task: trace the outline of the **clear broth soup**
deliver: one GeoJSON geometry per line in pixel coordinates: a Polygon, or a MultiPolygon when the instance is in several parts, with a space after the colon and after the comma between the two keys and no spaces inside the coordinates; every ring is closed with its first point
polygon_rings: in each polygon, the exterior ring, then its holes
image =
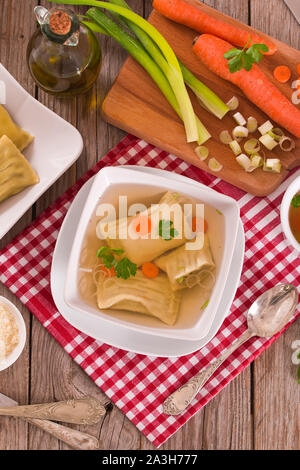
{"type": "MultiPolygon", "coordinates": [[[[291,230],[294,236],[298,243],[300,243],[300,203],[299,205],[295,203],[291,202],[290,208],[289,211],[289,222],[291,230]]],[[[300,192],[298,192],[294,197],[293,199],[295,202],[296,198],[300,201],[300,192]]]]}
{"type": "MultiPolygon", "coordinates": [[[[93,267],[98,249],[105,244],[104,240],[98,239],[96,235],[96,227],[101,218],[97,217],[95,212],[88,225],[81,249],[81,255],[80,264],[78,271],[78,287],[81,298],[88,304],[93,307],[98,309],[95,285],[92,274],[88,272],[82,271],[81,267],[93,267]]],[[[203,290],[200,286],[196,286],[190,289],[184,289],[181,304],[176,322],[171,328],[179,329],[190,327],[197,322],[202,312],[201,308],[209,299],[213,286],[210,292],[203,290]]],[[[135,203],[144,203],[147,207],[158,202],[166,191],[164,189],[152,187],[147,190],[147,195],[145,198],[145,188],[138,184],[134,186],[134,189],[129,185],[124,184],[117,187],[111,187],[98,202],[101,203],[110,203],[114,205],[118,217],[118,197],[121,195],[127,195],[128,199],[128,205],[135,203]]],[[[216,267],[215,274],[217,278],[223,256],[224,240],[224,222],[223,215],[217,212],[215,208],[205,204],[204,215],[208,225],[208,234],[213,257],[216,267]]],[[[107,309],[100,312],[135,324],[142,324],[149,327],[170,328],[158,319],[148,315],[139,314],[135,312],[107,309]]],[[[196,203],[202,201],[192,201],[196,203]]]]}

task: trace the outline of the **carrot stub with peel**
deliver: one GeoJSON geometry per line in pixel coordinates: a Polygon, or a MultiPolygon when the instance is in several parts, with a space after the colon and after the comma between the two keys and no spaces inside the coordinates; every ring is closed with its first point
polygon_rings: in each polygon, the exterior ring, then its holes
{"type": "Polygon", "coordinates": [[[138,216],[133,223],[133,225],[135,232],[141,236],[144,236],[151,232],[151,218],[147,216],[138,216]]]}
{"type": "Polygon", "coordinates": [[[192,220],[192,231],[195,232],[202,232],[206,233],[208,228],[208,225],[206,220],[200,217],[193,217],[192,220]]]}
{"type": "Polygon", "coordinates": [[[145,277],[150,278],[154,278],[158,276],[159,270],[157,266],[153,263],[149,262],[145,262],[142,266],[142,271],[145,277]]]}
{"type": "Polygon", "coordinates": [[[291,71],[289,67],[284,65],[280,66],[278,66],[274,69],[273,74],[276,80],[282,83],[286,83],[291,77],[291,71]]]}
{"type": "Polygon", "coordinates": [[[251,101],[269,116],[274,121],[297,137],[300,138],[300,110],[295,107],[279,90],[267,77],[261,70],[258,65],[254,64],[249,72],[243,69],[234,73],[230,73],[224,54],[232,49],[233,45],[215,36],[207,34],[203,34],[194,42],[193,51],[210,70],[224,79],[236,85],[243,91],[247,98],[251,101]]]}
{"type": "Polygon", "coordinates": [[[264,54],[271,55],[275,53],[277,49],[274,43],[267,39],[260,36],[252,31],[250,32],[245,29],[238,27],[226,22],[216,19],[215,17],[204,12],[201,5],[195,6],[182,0],[153,0],[153,7],[160,13],[171,20],[189,27],[201,33],[209,33],[220,37],[238,46],[243,47],[249,42],[249,36],[251,36],[251,43],[248,47],[252,44],[259,44],[263,43],[267,45],[269,50],[264,54]]]}

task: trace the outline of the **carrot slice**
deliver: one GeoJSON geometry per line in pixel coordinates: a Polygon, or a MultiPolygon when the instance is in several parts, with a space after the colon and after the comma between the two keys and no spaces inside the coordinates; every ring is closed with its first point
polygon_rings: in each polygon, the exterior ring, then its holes
{"type": "Polygon", "coordinates": [[[193,217],[192,222],[192,231],[195,232],[202,232],[206,233],[208,228],[208,225],[206,220],[202,218],[197,217],[193,217]]]}
{"type": "Polygon", "coordinates": [[[280,66],[278,66],[274,69],[273,74],[276,80],[282,83],[286,83],[291,77],[291,71],[289,67],[284,65],[280,66]]]}
{"type": "MultiPolygon", "coordinates": [[[[188,3],[183,0],[154,0],[153,6],[159,13],[176,22],[189,27],[201,33],[206,33],[213,34],[231,42],[238,46],[244,47],[249,41],[249,37],[250,35],[252,44],[259,44],[263,43],[267,45],[270,50],[264,54],[271,55],[275,53],[277,49],[274,43],[267,39],[260,36],[252,31],[250,32],[240,27],[234,26],[228,22],[224,22],[205,12],[200,4],[196,6],[188,3]]],[[[252,46],[250,43],[248,47],[252,46]]]]}
{"type": "Polygon", "coordinates": [[[145,277],[150,278],[154,278],[158,276],[159,270],[157,266],[153,263],[149,262],[145,262],[142,266],[142,271],[145,277]]]}
{"type": "Polygon", "coordinates": [[[116,275],[116,273],[114,267],[108,268],[104,266],[100,266],[100,270],[104,273],[106,277],[112,277],[116,275]]]}
{"type": "Polygon", "coordinates": [[[151,218],[147,216],[138,216],[134,222],[133,223],[133,227],[136,233],[140,235],[140,236],[144,236],[151,232],[151,218]]]}
{"type": "Polygon", "coordinates": [[[300,77],[300,62],[297,66],[297,72],[300,77]]]}
{"type": "Polygon", "coordinates": [[[233,45],[215,36],[208,34],[202,34],[195,42],[193,48],[194,52],[211,71],[239,87],[244,93],[247,98],[263,111],[274,121],[297,137],[300,137],[300,110],[296,108],[288,98],[282,94],[279,90],[267,77],[262,71],[256,63],[249,72],[244,69],[231,74],[228,67],[224,54],[232,49],[233,45]]]}

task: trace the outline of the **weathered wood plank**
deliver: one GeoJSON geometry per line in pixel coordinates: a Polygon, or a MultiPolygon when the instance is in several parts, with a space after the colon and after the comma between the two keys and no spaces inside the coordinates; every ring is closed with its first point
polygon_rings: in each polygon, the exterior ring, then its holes
{"type": "MultiPolygon", "coordinates": [[[[294,325],[257,359],[254,364],[254,443],[256,449],[300,449],[300,390],[296,378],[296,369],[291,362],[291,343],[296,339],[300,338],[299,322],[294,325]]],[[[300,50],[300,42],[299,25],[285,4],[276,0],[265,2],[258,0],[251,0],[251,25],[273,35],[278,39],[285,42],[295,48],[300,50]]]]}
{"type": "MultiPolygon", "coordinates": [[[[197,448],[197,443],[194,437],[198,427],[200,446],[202,438],[202,449],[250,449],[252,444],[250,439],[252,434],[250,400],[250,384],[251,380],[249,367],[232,382],[205,407],[202,413],[202,417],[201,422],[197,423],[196,419],[188,426],[191,428],[189,433],[184,429],[186,436],[186,445],[192,445],[194,449],[197,448]]],[[[205,0],[206,4],[247,24],[248,22],[248,1],[244,0],[237,2],[234,0],[205,0]]]]}
{"type": "MultiPolygon", "coordinates": [[[[251,413],[251,375],[249,367],[241,374],[199,413],[177,432],[161,449],[249,449],[253,446],[258,449],[286,448],[296,449],[300,447],[300,400],[295,367],[291,363],[291,342],[299,337],[299,325],[295,324],[270,348],[254,364],[254,422],[251,413]],[[254,445],[252,441],[252,431],[254,435],[254,445]]],[[[21,307],[27,325],[28,337],[26,348],[18,362],[5,372],[0,372],[0,391],[23,403],[33,403],[77,397],[87,394],[95,396],[103,403],[108,400],[105,396],[37,321],[32,317],[32,332],[29,312],[1,285],[0,295],[5,295],[21,307]]],[[[123,132],[101,121],[100,107],[104,96],[111,85],[127,54],[109,38],[100,38],[104,58],[99,81],[90,93],[71,101],[58,100],[39,91],[38,97],[45,104],[77,127],[85,138],[85,150],[79,160],[35,205],[35,213],[39,213],[46,207],[122,138],[123,132]]],[[[21,16],[16,14],[20,6],[18,0],[2,0],[1,5],[6,14],[0,16],[0,60],[24,87],[34,95],[35,87],[27,71],[25,56],[27,42],[35,27],[32,11],[36,2],[28,0],[21,16]]],[[[205,3],[246,23],[250,16],[252,25],[299,49],[299,26],[283,3],[276,0],[265,2],[261,0],[206,0],[205,3]],[[286,25],[282,29],[282,17],[286,25]]],[[[115,406],[111,413],[105,416],[98,426],[75,426],[77,428],[99,437],[102,449],[154,449],[154,447],[115,406]]],[[[0,417],[0,449],[67,449],[67,447],[41,431],[20,421],[0,417]]],[[[30,210],[0,243],[0,247],[6,244],[31,221],[32,215],[30,210]]],[[[148,16],[152,8],[152,1],[129,0],[130,5],[138,12],[148,16]]]]}
{"type": "MultiPolygon", "coordinates": [[[[1,10],[6,12],[0,15],[0,61],[28,92],[34,93],[34,87],[29,78],[24,63],[27,41],[26,39],[33,33],[33,26],[29,19],[30,14],[29,12],[36,2],[30,0],[27,2],[28,8],[24,9],[24,15],[17,14],[19,4],[18,0],[3,0],[1,4],[1,10]]],[[[28,392],[29,378],[28,374],[30,357],[30,340],[28,340],[24,351],[16,363],[7,370],[0,372],[0,391],[22,404],[28,403],[28,392]]],[[[0,449],[27,449],[28,427],[26,423],[12,418],[8,418],[0,417],[0,449]]],[[[10,240],[27,226],[31,220],[32,211],[30,209],[15,226],[0,242],[0,248],[4,247],[10,240]]],[[[15,303],[22,313],[25,321],[28,338],[30,338],[30,317],[29,313],[15,297],[4,286],[0,285],[0,295],[3,295],[15,303]]]]}

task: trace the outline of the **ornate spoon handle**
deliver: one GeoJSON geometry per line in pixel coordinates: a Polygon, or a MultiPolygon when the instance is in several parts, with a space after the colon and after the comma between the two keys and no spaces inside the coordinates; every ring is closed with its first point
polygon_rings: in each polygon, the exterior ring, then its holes
{"type": "Polygon", "coordinates": [[[228,357],[243,343],[254,335],[248,330],[247,330],[217,359],[209,366],[193,377],[189,381],[174,392],[166,399],[163,405],[163,410],[165,414],[172,415],[177,415],[183,412],[215,371],[223,362],[228,357]]]}
{"type": "Polygon", "coordinates": [[[71,447],[78,450],[99,450],[100,444],[98,439],[88,434],[67,427],[50,421],[45,420],[26,418],[22,418],[31,424],[36,426],[64,442],[71,447]]]}
{"type": "Polygon", "coordinates": [[[84,397],[84,398],[69,400],[46,404],[40,404],[20,406],[6,407],[0,408],[0,415],[4,415],[17,417],[30,418],[47,419],[55,421],[62,421],[67,423],[82,424],[97,424],[102,416],[106,413],[106,409],[95,399],[91,397],[84,397]]]}

